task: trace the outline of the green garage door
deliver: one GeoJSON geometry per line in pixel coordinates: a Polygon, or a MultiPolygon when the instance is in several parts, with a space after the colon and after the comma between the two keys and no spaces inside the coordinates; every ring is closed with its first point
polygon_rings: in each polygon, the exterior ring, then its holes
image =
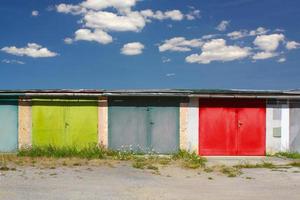
{"type": "Polygon", "coordinates": [[[172,153],[178,151],[179,147],[179,101],[172,98],[151,98],[113,98],[109,99],[109,148],[120,150],[129,150],[145,152],[154,152],[164,154],[172,153]]]}
{"type": "Polygon", "coordinates": [[[91,144],[96,144],[98,139],[98,130],[98,115],[97,102],[89,102],[57,101],[47,101],[33,100],[32,115],[33,120],[32,135],[32,141],[34,146],[49,146],[49,145],[57,147],[70,146],[80,148],[85,147],[91,144]]]}

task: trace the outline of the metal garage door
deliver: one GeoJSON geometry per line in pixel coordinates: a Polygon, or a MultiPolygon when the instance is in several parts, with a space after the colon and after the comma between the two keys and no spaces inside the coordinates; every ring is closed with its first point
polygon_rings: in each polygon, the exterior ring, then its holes
{"type": "Polygon", "coordinates": [[[56,101],[46,101],[34,100],[33,105],[32,112],[33,118],[32,139],[33,145],[38,146],[48,146],[50,145],[58,147],[67,146],[72,146],[80,148],[85,147],[91,144],[96,144],[98,139],[97,126],[98,128],[98,111],[96,102],[91,102],[79,101],[81,102],[63,101],[60,102],[56,101]]]}
{"type": "Polygon", "coordinates": [[[5,101],[1,100],[0,103],[0,152],[12,152],[17,150],[18,146],[18,103],[15,101],[5,101]]]}
{"type": "Polygon", "coordinates": [[[265,101],[252,99],[253,100],[241,99],[236,100],[234,99],[208,99],[206,100],[200,100],[199,105],[199,151],[200,155],[265,155],[265,128],[266,124],[265,107],[265,101]]]}
{"type": "Polygon", "coordinates": [[[179,149],[179,101],[171,98],[147,98],[109,98],[109,148],[121,150],[130,150],[146,152],[154,152],[164,154],[175,152],[179,149]]]}

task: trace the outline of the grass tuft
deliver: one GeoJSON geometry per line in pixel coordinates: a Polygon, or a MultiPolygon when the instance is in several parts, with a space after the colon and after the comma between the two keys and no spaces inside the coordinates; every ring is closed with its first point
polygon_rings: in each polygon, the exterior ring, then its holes
{"type": "Polygon", "coordinates": [[[192,153],[189,152],[184,150],[179,150],[179,152],[175,154],[173,154],[172,158],[175,160],[179,160],[179,159],[183,161],[183,167],[187,168],[196,169],[200,167],[205,167],[205,162],[206,164],[207,160],[208,159],[201,157],[194,152],[192,153]]]}
{"type": "Polygon", "coordinates": [[[300,153],[296,152],[277,152],[279,153],[275,153],[274,156],[280,157],[284,157],[292,159],[300,159],[300,153]]]}
{"type": "Polygon", "coordinates": [[[272,164],[274,163],[268,162],[261,162],[263,163],[259,163],[253,164],[247,163],[236,165],[233,166],[233,167],[241,169],[242,168],[267,168],[271,169],[276,168],[276,165],[272,164]]]}
{"type": "Polygon", "coordinates": [[[300,167],[300,162],[293,162],[289,164],[290,166],[295,167],[300,167]]]}

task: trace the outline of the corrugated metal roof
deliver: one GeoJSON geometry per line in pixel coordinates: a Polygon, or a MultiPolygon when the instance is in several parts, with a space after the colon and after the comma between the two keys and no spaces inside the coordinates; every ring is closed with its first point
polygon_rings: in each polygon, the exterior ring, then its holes
{"type": "Polygon", "coordinates": [[[184,97],[223,97],[245,97],[254,98],[252,97],[261,98],[275,98],[280,97],[285,98],[285,97],[289,98],[293,97],[296,98],[300,98],[300,89],[284,90],[268,90],[228,89],[164,89],[152,89],[118,90],[112,90],[90,89],[76,89],[78,90],[70,89],[50,89],[42,90],[0,90],[0,97],[16,96],[20,97],[43,96],[81,96],[91,97],[104,96],[161,96],[184,97]]]}

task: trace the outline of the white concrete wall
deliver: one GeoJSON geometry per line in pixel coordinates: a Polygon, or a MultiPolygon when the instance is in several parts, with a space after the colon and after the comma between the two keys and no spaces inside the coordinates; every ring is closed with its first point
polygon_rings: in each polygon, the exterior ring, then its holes
{"type": "Polygon", "coordinates": [[[266,114],[266,149],[267,153],[275,153],[281,151],[289,151],[290,132],[289,130],[290,126],[289,113],[290,109],[289,108],[288,102],[279,102],[274,101],[271,103],[267,103],[266,114]],[[275,129],[279,129],[281,132],[281,136],[279,137],[274,135],[275,129]]]}
{"type": "Polygon", "coordinates": [[[282,109],[281,116],[282,116],[281,125],[282,129],[281,134],[281,151],[289,151],[290,149],[290,142],[289,144],[290,138],[290,132],[289,134],[290,122],[289,118],[290,116],[289,111],[290,111],[288,103],[282,105],[282,109]]]}
{"type": "Polygon", "coordinates": [[[281,111],[281,105],[269,104],[267,102],[266,111],[266,152],[268,153],[272,153],[277,152],[281,150],[281,137],[274,137],[273,134],[274,129],[277,128],[281,129],[281,114],[279,119],[275,118],[274,117],[275,112],[281,111]]]}
{"type": "Polygon", "coordinates": [[[197,98],[190,98],[188,105],[187,114],[187,150],[193,152],[191,151],[196,151],[194,152],[198,153],[198,144],[199,138],[198,140],[199,130],[199,99],[197,98]]]}

